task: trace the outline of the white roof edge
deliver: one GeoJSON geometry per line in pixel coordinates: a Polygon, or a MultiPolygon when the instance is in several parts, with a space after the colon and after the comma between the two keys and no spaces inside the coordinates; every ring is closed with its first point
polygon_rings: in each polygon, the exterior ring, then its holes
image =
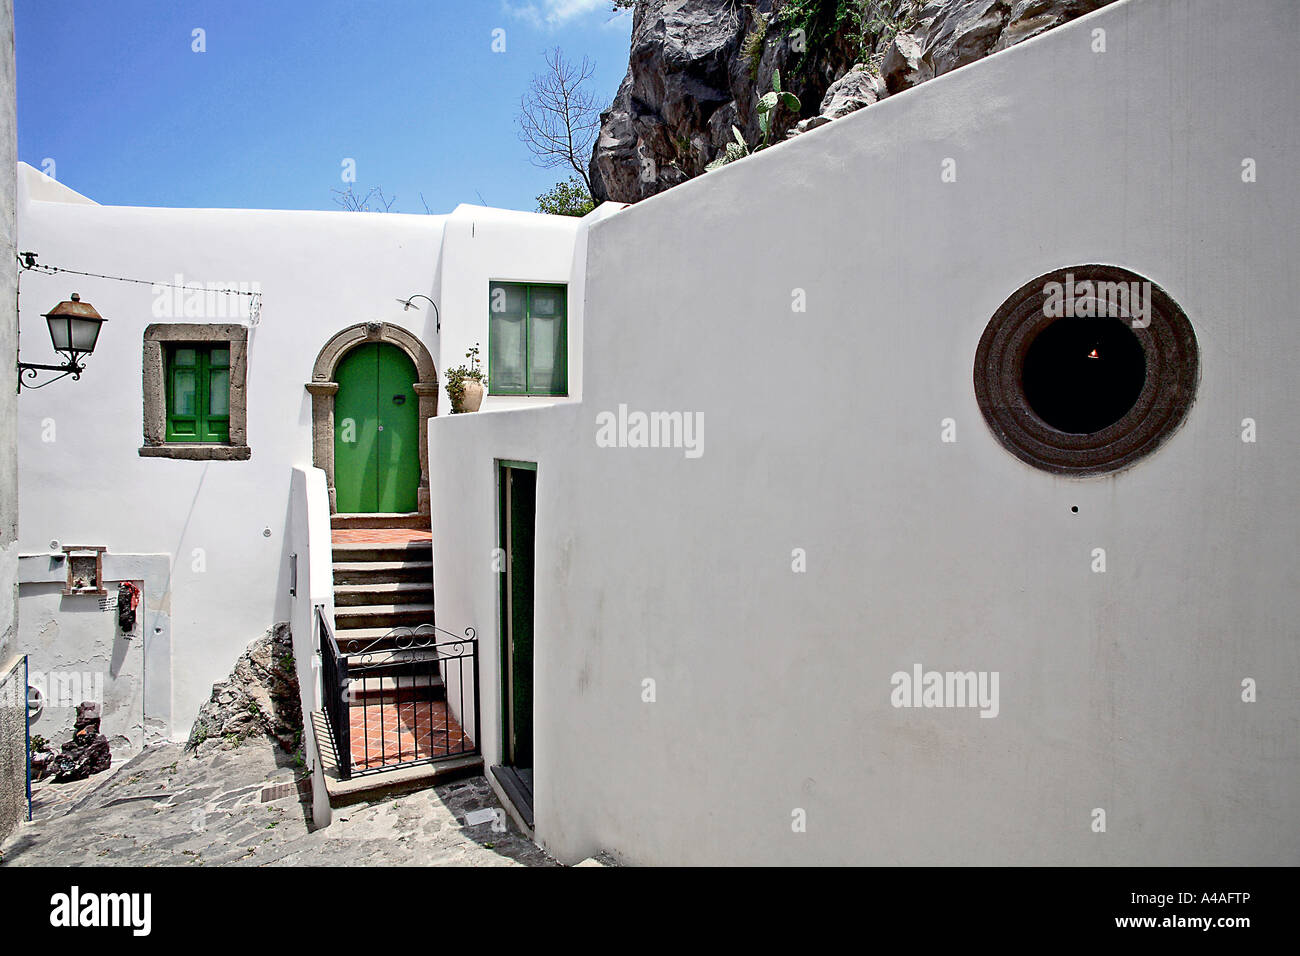
{"type": "Polygon", "coordinates": [[[562,221],[566,220],[576,223],[580,221],[577,217],[565,216],[521,210],[516,210],[465,203],[459,203],[449,215],[458,219],[496,220],[525,219],[536,221],[562,221]]]}
{"type": "Polygon", "coordinates": [[[584,222],[593,223],[606,219],[616,214],[629,206],[631,204],[607,200],[601,203],[583,217],[584,222]]]}
{"type": "Polygon", "coordinates": [[[29,200],[63,203],[99,205],[97,202],[79,193],[25,162],[19,161],[17,165],[17,175],[24,185],[29,200]]]}

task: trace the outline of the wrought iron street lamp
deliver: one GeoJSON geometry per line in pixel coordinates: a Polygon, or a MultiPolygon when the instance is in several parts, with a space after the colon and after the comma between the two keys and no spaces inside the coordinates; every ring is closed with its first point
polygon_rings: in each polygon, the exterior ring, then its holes
{"type": "Polygon", "coordinates": [[[73,292],[70,300],[64,300],[43,316],[46,320],[54,350],[67,357],[67,362],[61,365],[53,365],[18,362],[18,391],[24,386],[23,379],[35,380],[39,371],[53,371],[62,373],[38,385],[27,384],[27,389],[40,388],[69,375],[76,381],[86,366],[81,359],[94,351],[102,324],[106,321],[89,303],[82,302],[78,294],[73,292]]]}

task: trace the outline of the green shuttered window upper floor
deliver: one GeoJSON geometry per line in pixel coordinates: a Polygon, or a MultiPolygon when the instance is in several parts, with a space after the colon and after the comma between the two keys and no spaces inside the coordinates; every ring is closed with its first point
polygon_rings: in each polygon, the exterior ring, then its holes
{"type": "Polygon", "coordinates": [[[568,394],[567,371],[567,287],[563,285],[491,282],[489,290],[489,391],[494,394],[563,396],[568,394]]]}

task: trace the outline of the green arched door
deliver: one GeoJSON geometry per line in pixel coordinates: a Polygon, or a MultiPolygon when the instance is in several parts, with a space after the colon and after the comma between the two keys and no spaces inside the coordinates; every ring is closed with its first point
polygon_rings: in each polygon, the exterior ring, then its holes
{"type": "Polygon", "coordinates": [[[338,365],[335,376],[339,386],[335,401],[335,483],[338,513],[415,512],[420,471],[418,443],[418,402],[412,385],[417,379],[414,363],[401,349],[387,343],[366,343],[351,350],[338,365]]]}

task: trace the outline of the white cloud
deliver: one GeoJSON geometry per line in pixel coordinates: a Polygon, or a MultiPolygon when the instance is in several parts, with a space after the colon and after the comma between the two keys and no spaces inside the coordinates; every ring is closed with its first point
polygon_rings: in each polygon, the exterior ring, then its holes
{"type": "Polygon", "coordinates": [[[603,13],[610,17],[614,17],[610,0],[503,0],[503,8],[511,16],[524,21],[539,29],[559,27],[576,18],[595,13],[603,13]]]}

